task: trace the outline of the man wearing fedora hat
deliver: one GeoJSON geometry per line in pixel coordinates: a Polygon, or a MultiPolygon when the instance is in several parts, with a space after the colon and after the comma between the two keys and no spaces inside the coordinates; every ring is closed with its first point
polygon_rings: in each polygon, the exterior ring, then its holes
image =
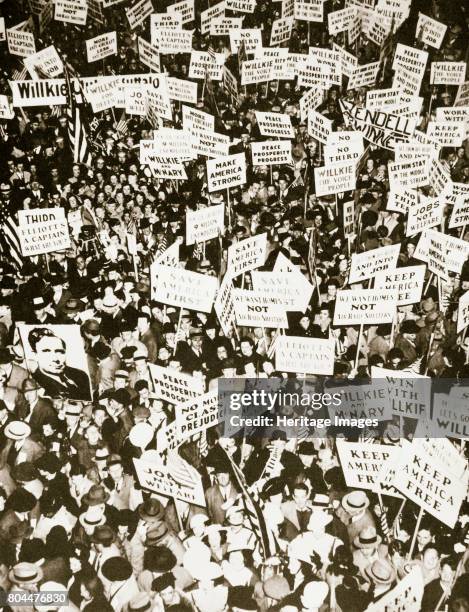
{"type": "Polygon", "coordinates": [[[361,490],[355,490],[344,495],[341,501],[341,505],[337,509],[337,514],[346,526],[348,535],[349,542],[354,542],[355,538],[360,534],[362,530],[368,527],[376,528],[375,519],[368,509],[370,502],[365,492],[361,490]]]}
{"type": "Polygon", "coordinates": [[[124,557],[114,556],[106,560],[101,567],[101,571],[106,595],[115,612],[122,612],[133,597],[138,594],[138,587],[129,562],[124,557]]]}
{"type": "Polygon", "coordinates": [[[377,559],[385,559],[390,562],[388,546],[382,543],[382,539],[373,527],[369,526],[364,528],[354,540],[353,545],[355,549],[353,552],[353,562],[360,572],[362,576],[366,579],[366,568],[377,559]]]}
{"type": "Polygon", "coordinates": [[[25,401],[24,406],[25,410],[24,414],[20,414],[29,424],[34,433],[38,433],[42,432],[42,426],[45,421],[53,422],[58,422],[56,410],[55,412],[51,399],[42,396],[43,388],[33,379],[28,378],[22,383],[21,391],[25,401]]]}
{"type": "Polygon", "coordinates": [[[1,452],[10,466],[27,461],[33,463],[43,455],[45,451],[45,447],[40,441],[36,441],[31,435],[32,431],[28,423],[24,421],[17,420],[8,422],[4,429],[4,436],[9,439],[1,452]]]}
{"type": "Polygon", "coordinates": [[[96,526],[91,537],[91,541],[93,545],[93,550],[91,551],[89,560],[95,571],[100,575],[102,565],[109,558],[121,555],[120,554],[120,550],[116,543],[116,535],[113,529],[106,524],[96,526]]]}

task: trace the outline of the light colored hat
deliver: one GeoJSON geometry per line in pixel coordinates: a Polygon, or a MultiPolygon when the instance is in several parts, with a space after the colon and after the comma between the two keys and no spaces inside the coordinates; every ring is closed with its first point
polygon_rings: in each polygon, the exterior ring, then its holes
{"type": "Polygon", "coordinates": [[[392,583],[395,579],[396,573],[392,565],[383,559],[378,559],[371,564],[365,568],[365,573],[374,583],[387,585],[392,583]]]}
{"type": "Polygon", "coordinates": [[[189,525],[190,525],[190,529],[193,529],[198,526],[201,526],[209,522],[209,517],[206,515],[201,513],[197,513],[191,517],[189,525]]]}
{"type": "Polygon", "coordinates": [[[15,441],[20,441],[26,439],[30,435],[31,431],[30,426],[26,423],[22,421],[10,421],[5,427],[4,431],[4,435],[8,438],[15,441]]]}
{"type": "Polygon", "coordinates": [[[10,582],[17,584],[34,584],[40,582],[43,577],[42,569],[33,563],[21,562],[17,564],[10,570],[8,575],[10,582]]]}
{"type": "Polygon", "coordinates": [[[68,590],[66,586],[58,582],[54,581],[50,580],[52,581],[47,581],[43,583],[39,586],[39,591],[42,592],[67,592],[68,594],[68,590]]]}
{"type": "Polygon", "coordinates": [[[301,602],[305,608],[319,608],[324,602],[329,592],[329,588],[328,584],[324,581],[315,581],[307,584],[304,588],[303,593],[301,596],[301,602]]]}
{"type": "Polygon", "coordinates": [[[150,443],[154,436],[154,429],[149,423],[141,422],[133,426],[129,433],[129,440],[132,445],[144,449],[150,443]]]}
{"type": "Polygon", "coordinates": [[[370,502],[365,492],[363,491],[358,490],[350,492],[343,497],[341,502],[344,509],[350,514],[358,513],[364,509],[368,508],[370,502]]]}
{"type": "Polygon", "coordinates": [[[96,527],[105,524],[106,520],[105,515],[100,506],[90,506],[85,513],[80,514],[79,519],[80,524],[85,527],[96,527]]]}
{"type": "Polygon", "coordinates": [[[354,539],[353,543],[355,547],[361,549],[374,548],[378,546],[381,542],[381,537],[377,534],[376,529],[372,526],[368,526],[363,529],[354,539]]]}

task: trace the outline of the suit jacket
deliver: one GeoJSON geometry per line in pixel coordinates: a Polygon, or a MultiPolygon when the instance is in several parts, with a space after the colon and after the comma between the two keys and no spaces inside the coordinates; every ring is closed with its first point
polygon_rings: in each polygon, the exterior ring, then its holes
{"type": "Polygon", "coordinates": [[[58,419],[56,411],[54,409],[52,402],[49,398],[43,398],[39,397],[35,405],[32,409],[31,416],[29,420],[29,423],[33,431],[37,431],[42,433],[41,429],[44,422],[49,420],[56,421],[58,419]]]}
{"type": "Polygon", "coordinates": [[[17,515],[12,509],[6,511],[0,519],[0,541],[6,543],[10,542],[10,528],[21,525],[24,522],[19,519],[17,515]]]}
{"type": "MultiPolygon", "coordinates": [[[[209,516],[214,523],[223,524],[226,517],[226,511],[221,508],[225,501],[221,493],[219,485],[215,484],[207,489],[205,495],[207,503],[207,511],[209,516]]],[[[227,500],[232,500],[237,497],[237,493],[232,483],[230,489],[230,493],[227,500]]]]}
{"type": "Polygon", "coordinates": [[[13,387],[21,391],[22,387],[24,381],[29,378],[29,374],[27,370],[18,365],[13,362],[12,369],[10,375],[6,381],[8,386],[13,387]]]}
{"type": "Polygon", "coordinates": [[[68,380],[59,381],[38,370],[34,372],[33,377],[39,385],[45,389],[46,395],[52,398],[62,397],[71,399],[88,401],[91,399],[90,388],[90,383],[88,375],[83,371],[69,366],[65,366],[63,375],[68,380]]]}

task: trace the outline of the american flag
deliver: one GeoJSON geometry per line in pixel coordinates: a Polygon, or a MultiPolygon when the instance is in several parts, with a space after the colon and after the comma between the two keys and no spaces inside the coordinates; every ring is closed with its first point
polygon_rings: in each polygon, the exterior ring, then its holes
{"type": "Polygon", "coordinates": [[[244,475],[242,471],[229,454],[224,451],[230,463],[237,488],[241,491],[241,497],[246,515],[253,531],[260,544],[264,560],[271,556],[270,544],[264,516],[258,503],[253,497],[247,487],[244,475]]]}
{"type": "Polygon", "coordinates": [[[126,119],[126,115],[125,111],[123,111],[119,120],[115,126],[115,129],[118,133],[119,137],[123,138],[124,137],[129,133],[129,129],[128,124],[126,119]]]}
{"type": "Polygon", "coordinates": [[[68,127],[68,132],[70,144],[73,152],[73,158],[75,163],[83,163],[87,165],[91,165],[92,159],[87,132],[83,118],[81,105],[77,104],[76,95],[71,84],[68,68],[64,65],[64,72],[67,89],[67,105],[68,127]]]}
{"type": "Polygon", "coordinates": [[[14,215],[11,214],[4,202],[0,200],[0,226],[1,230],[0,235],[0,250],[2,257],[8,260],[19,270],[21,269],[24,263],[18,233],[18,226],[14,215]]]}

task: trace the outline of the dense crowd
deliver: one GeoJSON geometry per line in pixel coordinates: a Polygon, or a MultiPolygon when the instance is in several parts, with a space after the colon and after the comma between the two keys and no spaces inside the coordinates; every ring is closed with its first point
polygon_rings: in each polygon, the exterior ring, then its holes
{"type": "MultiPolygon", "coordinates": [[[[302,374],[278,371],[273,348],[280,335],[335,340],[334,374],[345,386],[370,380],[372,366],[456,382],[469,378],[469,335],[457,329],[458,303],[469,287],[469,264],[441,279],[426,268],[421,299],[398,307],[393,324],[334,326],[336,292],[348,288],[351,255],[399,244],[398,269],[425,263],[414,256],[420,233],[407,236],[407,214],[386,208],[390,190],[388,166],[395,153],[369,143],[358,163],[355,191],[317,197],[314,169],[325,164],[324,144],[311,136],[299,105],[305,90],[294,79],[242,86],[239,54],[231,52],[229,38],[200,34],[200,13],[211,5],[196,0],[192,49],[221,53],[238,83],[238,96],[231,95],[220,81],[198,80],[198,109],[215,116],[215,132],[230,137],[230,153],[246,153],[246,184],[210,193],[204,155],[184,163],[188,180],[155,179],[139,158],[139,146],[157,127],[148,116],[122,116],[119,108],[89,116],[90,164],[74,160],[66,106],[15,108],[13,119],[0,120],[0,221],[22,210],[64,208],[72,242],[69,249],[14,259],[3,236],[0,272],[0,586],[3,593],[68,593],[69,603],[0,602],[5,610],[81,610],[85,612],[196,611],[361,612],[368,609],[469,611],[468,498],[463,501],[454,529],[421,510],[412,500],[348,486],[332,432],[303,431],[299,440],[276,428],[228,437],[215,426],[185,440],[177,452],[203,481],[205,507],[142,488],[134,461],[150,451],[170,462],[165,431],[174,423],[175,405],[157,393],[149,364],[193,377],[204,393],[216,388],[218,378],[302,379],[302,374]],[[261,233],[268,235],[265,262],[258,270],[272,271],[279,257],[285,257],[314,288],[305,311],[288,311],[288,328],[223,326],[214,309],[207,313],[162,303],[152,298],[150,267],[172,247],[179,245],[178,267],[224,280],[229,246],[261,233]],[[262,139],[254,111],[287,113],[293,126],[292,165],[253,166],[251,144],[262,139]],[[225,227],[218,237],[199,244],[186,245],[186,214],[220,204],[225,205],[225,227]],[[411,607],[379,608],[379,601],[410,575],[424,588],[421,602],[411,607]],[[62,326],[79,326],[80,334],[66,342],[59,332],[62,326]],[[343,205],[354,201],[352,225],[345,227],[343,205]],[[129,234],[135,238],[136,252],[129,248],[129,234]]],[[[124,9],[135,2],[118,2],[103,12],[105,22],[78,26],[52,21],[40,32],[33,16],[37,50],[53,45],[73,76],[140,74],[150,71],[139,59],[137,35],[149,38],[149,19],[131,31],[124,9]],[[84,41],[109,30],[117,31],[118,53],[100,62],[87,63],[84,41]]],[[[430,62],[467,60],[468,3],[412,1],[408,18],[386,40],[393,52],[399,42],[429,52],[429,61],[419,94],[423,99],[417,127],[423,137],[439,108],[453,106],[459,87],[431,85],[430,62]],[[440,49],[425,45],[415,33],[419,11],[448,26],[440,49]]],[[[342,1],[326,0],[323,23],[295,21],[289,40],[281,45],[297,55],[339,43],[364,65],[381,59],[382,48],[362,34],[349,46],[344,34],[329,35],[326,15],[345,7],[342,1]]],[[[367,90],[392,87],[392,55],[384,57],[375,85],[351,90],[337,84],[327,88],[316,110],[332,122],[334,132],[347,129],[339,99],[363,106],[367,90]]],[[[253,13],[226,12],[243,19],[243,28],[259,28],[264,46],[269,46],[271,29],[285,3],[256,1],[253,13]]],[[[469,184],[469,138],[459,147],[442,147],[438,157],[454,183],[469,184]]],[[[9,81],[24,78],[22,60],[0,42],[0,94],[11,96],[9,81]]],[[[369,444],[399,446],[398,421],[351,438],[369,444]]],[[[190,54],[160,55],[161,70],[176,78],[187,79],[190,54]]],[[[5,1],[0,4],[8,28],[32,16],[29,3],[5,1]]],[[[466,226],[450,228],[451,203],[447,201],[440,224],[443,233],[466,240],[466,226]]],[[[182,128],[181,102],[171,101],[172,118],[159,126],[182,128]]],[[[249,271],[233,280],[236,288],[253,289],[249,271]]],[[[154,12],[165,12],[168,2],[155,0],[154,12]]],[[[418,189],[428,199],[436,194],[429,185],[418,189]]],[[[451,442],[467,458],[464,439],[451,442]]],[[[324,378],[312,372],[310,378],[321,385],[324,378]]]]}

